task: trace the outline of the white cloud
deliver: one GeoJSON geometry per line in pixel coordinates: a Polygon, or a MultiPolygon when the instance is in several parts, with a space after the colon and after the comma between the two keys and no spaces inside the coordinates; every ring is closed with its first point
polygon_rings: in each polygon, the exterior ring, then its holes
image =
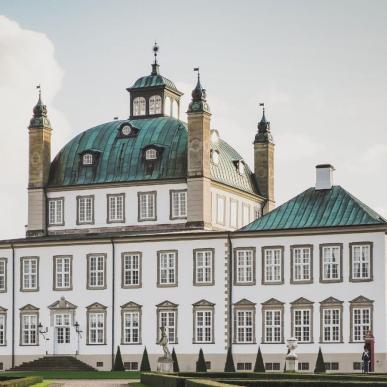
{"type": "Polygon", "coordinates": [[[0,14],[0,108],[2,113],[0,129],[1,142],[0,165],[0,198],[1,206],[0,239],[18,236],[22,236],[24,232],[23,226],[27,220],[28,150],[28,126],[37,97],[36,85],[41,83],[43,94],[43,101],[47,105],[49,117],[54,128],[53,137],[53,155],[64,142],[70,134],[70,128],[63,114],[54,107],[53,100],[55,96],[61,88],[64,72],[55,58],[54,45],[48,37],[42,33],[24,29],[17,23],[0,14]]]}

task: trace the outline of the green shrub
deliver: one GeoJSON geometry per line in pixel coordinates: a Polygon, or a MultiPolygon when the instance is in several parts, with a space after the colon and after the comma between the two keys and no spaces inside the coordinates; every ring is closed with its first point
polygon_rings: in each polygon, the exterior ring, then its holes
{"type": "Polygon", "coordinates": [[[151,370],[149,359],[146,347],[145,346],[141,362],[140,369],[141,372],[150,372],[151,370]]]}
{"type": "Polygon", "coordinates": [[[318,354],[314,371],[314,373],[325,373],[326,371],[326,369],[324,359],[322,353],[321,348],[320,346],[318,354]]]}
{"type": "Polygon", "coordinates": [[[175,350],[175,348],[173,348],[172,352],[173,368],[173,372],[179,372],[180,370],[179,371],[179,366],[177,356],[175,350]]]}
{"type": "Polygon", "coordinates": [[[174,375],[169,374],[149,373],[142,373],[141,376],[141,383],[147,386],[152,387],[185,387],[185,378],[174,375]]]}
{"type": "Polygon", "coordinates": [[[204,355],[202,349],[200,349],[198,359],[196,363],[196,372],[207,372],[207,369],[205,360],[204,355]]]}
{"type": "Polygon", "coordinates": [[[42,377],[36,376],[30,376],[23,378],[19,378],[6,381],[1,381],[0,383],[0,387],[26,387],[31,386],[35,384],[40,383],[43,381],[42,377]]]}
{"type": "Polygon", "coordinates": [[[113,367],[113,371],[125,371],[125,370],[121,354],[120,350],[120,346],[118,346],[116,355],[113,367]]]}
{"type": "Polygon", "coordinates": [[[256,360],[254,368],[254,372],[265,372],[265,368],[263,359],[261,351],[259,345],[258,350],[256,360]]]}
{"type": "Polygon", "coordinates": [[[229,347],[227,353],[226,361],[224,371],[227,372],[235,372],[235,367],[232,354],[232,350],[231,347],[229,347]]]}

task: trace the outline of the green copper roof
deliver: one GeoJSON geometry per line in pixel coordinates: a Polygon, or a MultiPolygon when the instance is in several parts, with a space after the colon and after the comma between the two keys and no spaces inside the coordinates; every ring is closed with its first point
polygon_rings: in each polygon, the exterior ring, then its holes
{"type": "Polygon", "coordinates": [[[270,230],[293,229],[344,226],[383,224],[387,222],[386,220],[340,186],[334,186],[328,190],[317,190],[313,187],[308,189],[302,193],[267,214],[241,229],[251,231],[260,230],[270,230]]]}
{"type": "MultiPolygon", "coordinates": [[[[62,186],[152,180],[186,178],[187,174],[187,155],[188,133],[186,124],[179,120],[169,117],[156,117],[158,118],[117,121],[113,121],[92,128],[82,132],[65,145],[52,162],[50,171],[49,186],[62,186]],[[162,149],[161,159],[156,164],[153,170],[149,174],[142,157],[142,150],[149,145],[153,145],[162,149]],[[123,122],[128,122],[139,130],[135,137],[120,138],[117,131],[123,122]],[[95,167],[81,165],[81,154],[85,151],[94,152],[98,157],[95,167]]],[[[211,165],[211,173],[212,179],[219,182],[253,194],[257,193],[252,174],[248,166],[244,163],[244,174],[239,174],[235,164],[235,160],[241,160],[241,156],[223,140],[219,140],[211,146],[219,152],[219,165],[211,165]]]]}
{"type": "Polygon", "coordinates": [[[152,75],[144,76],[138,79],[130,88],[130,89],[143,88],[150,87],[165,86],[173,90],[178,91],[174,83],[170,80],[158,74],[156,75],[152,75]]]}

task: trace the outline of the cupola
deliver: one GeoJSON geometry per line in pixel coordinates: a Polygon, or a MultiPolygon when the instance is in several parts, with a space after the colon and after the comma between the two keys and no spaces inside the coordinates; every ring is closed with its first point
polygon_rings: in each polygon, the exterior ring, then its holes
{"type": "Polygon", "coordinates": [[[172,81],[160,75],[160,67],[157,58],[159,50],[159,46],[156,42],[153,47],[154,61],[151,66],[152,67],[151,74],[140,78],[130,87],[126,89],[130,94],[130,119],[139,119],[166,116],[170,116],[175,118],[179,118],[180,108],[180,98],[183,94],[176,87],[172,81]]]}
{"type": "Polygon", "coordinates": [[[262,117],[257,126],[258,130],[258,131],[255,137],[254,143],[260,143],[273,142],[273,137],[270,130],[270,122],[266,120],[265,112],[265,108],[263,104],[259,105],[263,107],[262,112],[262,117]]]}
{"type": "Polygon", "coordinates": [[[206,90],[202,87],[200,80],[200,72],[198,67],[193,70],[197,72],[197,82],[196,86],[193,90],[191,96],[192,94],[192,100],[190,104],[189,105],[188,112],[210,112],[210,108],[206,100],[207,96],[206,94],[206,90]]]}

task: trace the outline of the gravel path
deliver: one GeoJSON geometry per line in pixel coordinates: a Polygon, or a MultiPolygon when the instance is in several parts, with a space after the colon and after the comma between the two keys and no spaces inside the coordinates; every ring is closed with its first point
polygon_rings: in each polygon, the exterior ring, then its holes
{"type": "MultiPolygon", "coordinates": [[[[86,387],[90,386],[97,387],[126,387],[130,386],[129,380],[122,380],[115,379],[117,380],[53,380],[53,387],[86,387]]],[[[139,380],[130,380],[132,382],[139,380]]]]}

